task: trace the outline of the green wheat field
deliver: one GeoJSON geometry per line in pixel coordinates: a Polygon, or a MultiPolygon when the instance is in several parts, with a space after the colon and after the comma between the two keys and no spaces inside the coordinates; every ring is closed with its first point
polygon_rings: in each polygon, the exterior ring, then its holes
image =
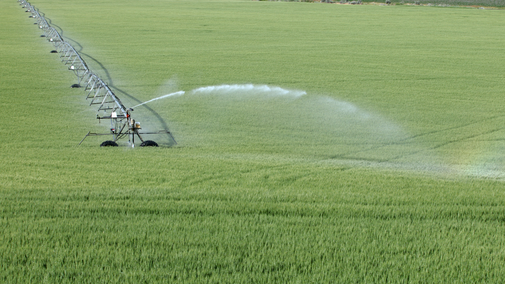
{"type": "Polygon", "coordinates": [[[505,11],[454,7],[347,5],[228,0],[78,1],[48,0],[30,1],[79,53],[93,71],[105,80],[127,108],[180,90],[185,92],[136,107],[133,113],[144,129],[155,130],[168,126],[177,143],[162,135],[151,136],[161,147],[131,148],[125,140],[118,141],[119,147],[98,147],[109,136],[89,137],[77,146],[87,132],[108,132],[108,121],[98,121],[83,89],[69,88],[77,79],[51,50],[55,49],[16,0],[0,1],[0,161],[0,282],[5,283],[504,283],[505,279],[505,11]]]}

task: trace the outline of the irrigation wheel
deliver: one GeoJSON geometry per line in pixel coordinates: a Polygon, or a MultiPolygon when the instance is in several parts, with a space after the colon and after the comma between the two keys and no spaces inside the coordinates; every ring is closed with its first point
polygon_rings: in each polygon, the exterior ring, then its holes
{"type": "Polygon", "coordinates": [[[101,147],[116,147],[119,145],[114,141],[108,140],[103,142],[102,142],[100,146],[101,147]]]}
{"type": "Polygon", "coordinates": [[[140,146],[143,147],[158,147],[158,144],[155,142],[151,140],[147,140],[143,142],[142,142],[140,146]]]}

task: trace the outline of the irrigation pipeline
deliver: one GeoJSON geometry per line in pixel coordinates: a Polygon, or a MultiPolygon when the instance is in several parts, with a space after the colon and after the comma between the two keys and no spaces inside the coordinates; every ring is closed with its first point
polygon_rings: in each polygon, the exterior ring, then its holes
{"type": "Polygon", "coordinates": [[[80,87],[83,83],[85,92],[87,92],[86,100],[91,99],[90,105],[98,105],[98,112],[102,111],[106,114],[102,116],[97,115],[98,119],[111,119],[111,132],[106,134],[88,132],[79,145],[89,136],[108,135],[113,135],[113,141],[105,141],[102,145],[107,142],[109,147],[112,143],[115,147],[118,144],[114,142],[123,137],[129,136],[129,143],[133,148],[135,144],[134,141],[136,135],[142,142],[141,146],[146,145],[148,146],[159,145],[153,141],[148,140],[144,141],[140,134],[167,134],[176,145],[177,143],[168,129],[152,132],[140,132],[140,124],[133,119],[130,115],[131,108],[127,109],[104,81],[90,70],[86,63],[72,45],[65,41],[59,32],[51,26],[41,13],[35,7],[25,0],[17,0],[20,4],[30,14],[30,18],[35,19],[38,26],[45,33],[40,37],[45,37],[54,45],[55,49],[51,53],[59,53],[61,60],[76,76],[79,82],[71,87],[80,87]]]}
{"type": "Polygon", "coordinates": [[[65,41],[57,30],[49,25],[47,21],[39,12],[36,8],[27,1],[23,0],[17,0],[23,8],[26,8],[26,12],[31,13],[30,18],[34,18],[39,28],[44,31],[43,37],[47,38],[49,42],[53,43],[55,49],[52,53],[59,53],[62,62],[76,75],[78,82],[76,86],[80,87],[82,83],[87,94],[86,99],[91,99],[90,105],[98,105],[97,111],[115,111],[120,110],[123,118],[127,118],[127,109],[104,81],[90,70],[86,63],[72,45],[65,41]]]}

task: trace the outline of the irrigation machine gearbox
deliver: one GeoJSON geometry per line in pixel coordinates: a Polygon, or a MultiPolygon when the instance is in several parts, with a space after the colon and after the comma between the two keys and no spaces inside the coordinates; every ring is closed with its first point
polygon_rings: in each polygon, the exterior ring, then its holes
{"type": "Polygon", "coordinates": [[[175,140],[171,133],[167,130],[163,130],[152,132],[142,132],[140,122],[136,121],[131,115],[132,110],[134,109],[130,108],[126,110],[125,114],[118,114],[115,109],[107,116],[101,116],[97,114],[97,119],[100,121],[105,119],[110,120],[110,133],[94,133],[88,132],[79,144],[79,145],[89,136],[95,136],[112,135],[112,140],[109,140],[102,143],[102,146],[117,146],[116,141],[123,138],[128,137],[128,142],[132,148],[135,147],[135,137],[137,137],[141,142],[140,146],[158,146],[158,144],[151,140],[144,140],[142,135],[155,134],[168,134],[176,144],[175,140]]]}

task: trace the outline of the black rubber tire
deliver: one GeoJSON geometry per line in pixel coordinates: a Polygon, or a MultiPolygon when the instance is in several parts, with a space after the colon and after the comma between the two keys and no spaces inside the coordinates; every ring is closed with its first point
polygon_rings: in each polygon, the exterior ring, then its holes
{"type": "Polygon", "coordinates": [[[101,143],[100,147],[118,147],[118,145],[115,141],[107,140],[109,141],[105,141],[101,143]]]}
{"type": "Polygon", "coordinates": [[[151,140],[147,140],[143,142],[142,142],[140,146],[141,147],[158,147],[158,144],[155,142],[151,140]]]}

